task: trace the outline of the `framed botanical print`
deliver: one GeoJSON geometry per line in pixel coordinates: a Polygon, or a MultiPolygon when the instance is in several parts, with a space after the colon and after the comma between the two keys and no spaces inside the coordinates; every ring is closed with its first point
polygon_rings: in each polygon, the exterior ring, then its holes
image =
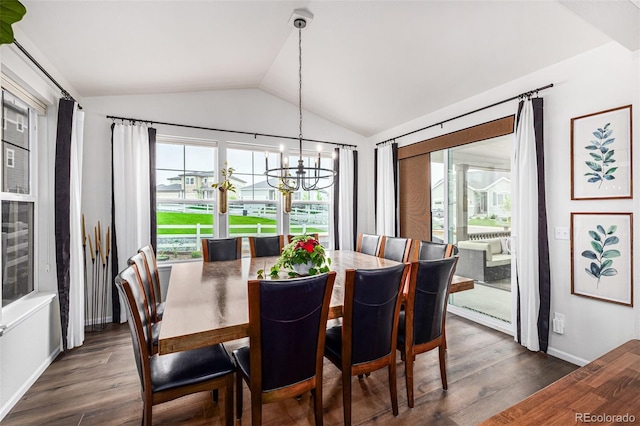
{"type": "Polygon", "coordinates": [[[628,105],[570,119],[571,121],[571,200],[632,198],[632,106],[628,105]]]}
{"type": "Polygon", "coordinates": [[[632,213],[571,213],[571,293],[577,295],[633,307],[633,244],[632,213]]]}

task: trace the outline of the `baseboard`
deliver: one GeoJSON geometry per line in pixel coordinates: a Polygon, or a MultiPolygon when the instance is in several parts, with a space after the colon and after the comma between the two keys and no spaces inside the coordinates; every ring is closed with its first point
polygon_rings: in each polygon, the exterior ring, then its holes
{"type": "Polygon", "coordinates": [[[60,353],[62,348],[58,347],[48,358],[44,360],[40,367],[36,369],[30,377],[0,409],[0,423],[4,418],[26,393],[30,388],[51,364],[60,353]]]}
{"type": "MultiPolygon", "coordinates": [[[[85,327],[90,326],[91,326],[97,323],[96,319],[92,318],[90,319],[85,319],[85,327]]],[[[106,319],[106,323],[104,324],[108,324],[112,322],[112,316],[107,316],[106,319]]]]}
{"type": "Polygon", "coordinates": [[[558,350],[548,346],[547,353],[549,355],[579,366],[584,366],[590,362],[586,360],[570,354],[563,351],[558,350]]]}

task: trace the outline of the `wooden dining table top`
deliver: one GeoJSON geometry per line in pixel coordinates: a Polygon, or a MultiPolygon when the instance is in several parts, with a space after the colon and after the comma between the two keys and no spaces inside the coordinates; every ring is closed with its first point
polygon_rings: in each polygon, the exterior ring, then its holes
{"type": "MultiPolygon", "coordinates": [[[[278,256],[253,258],[245,257],[237,260],[214,262],[187,262],[173,264],[159,336],[159,354],[164,354],[203,347],[218,343],[234,340],[248,336],[248,304],[247,281],[257,278],[257,271],[261,269],[268,271],[277,262],[278,256]]],[[[357,252],[336,250],[326,252],[332,261],[330,269],[337,272],[330,306],[329,319],[342,316],[343,288],[346,269],[368,269],[388,267],[399,264],[398,262],[357,252]]],[[[473,279],[454,277],[451,292],[466,290],[473,287],[473,279]]]]}

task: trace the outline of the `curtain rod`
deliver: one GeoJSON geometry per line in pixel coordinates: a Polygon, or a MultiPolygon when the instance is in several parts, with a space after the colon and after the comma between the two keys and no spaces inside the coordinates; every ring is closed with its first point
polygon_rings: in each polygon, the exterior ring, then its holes
{"type": "Polygon", "coordinates": [[[513,100],[525,97],[530,97],[534,94],[536,94],[540,91],[554,87],[553,83],[552,83],[545,86],[522,93],[516,96],[511,97],[495,103],[477,109],[457,116],[419,129],[411,131],[401,135],[391,138],[385,140],[376,144],[376,146],[419,132],[437,126],[441,126],[445,123],[476,113],[513,100]]]}
{"type": "MultiPolygon", "coordinates": [[[[283,139],[300,140],[296,137],[284,136],[254,132],[250,132],[235,130],[231,130],[214,128],[199,126],[165,122],[146,120],[131,118],[113,116],[107,115],[106,118],[114,120],[120,120],[129,121],[133,123],[138,122],[172,126],[203,130],[223,132],[248,135],[253,135],[255,137],[259,136],[283,139]]],[[[357,148],[356,145],[311,139],[302,138],[302,141],[311,142],[334,145],[345,147],[350,147],[357,148]]]]}
{"type": "MultiPolygon", "coordinates": [[[[46,70],[16,39],[14,39],[13,43],[44,75],[60,90],[64,99],[71,100],[77,103],[77,102],[70,94],[70,93],[61,86],[46,70]]],[[[82,109],[81,105],[78,102],[78,108],[82,109]]]]}

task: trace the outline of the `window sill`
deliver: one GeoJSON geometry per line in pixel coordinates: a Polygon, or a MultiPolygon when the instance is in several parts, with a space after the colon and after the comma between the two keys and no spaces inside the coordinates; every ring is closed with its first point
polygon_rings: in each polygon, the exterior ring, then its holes
{"type": "Polygon", "coordinates": [[[57,295],[56,293],[42,292],[34,292],[12,303],[6,307],[2,308],[2,322],[5,326],[4,330],[5,333],[18,325],[33,315],[45,306],[51,303],[51,302],[57,295]]]}

